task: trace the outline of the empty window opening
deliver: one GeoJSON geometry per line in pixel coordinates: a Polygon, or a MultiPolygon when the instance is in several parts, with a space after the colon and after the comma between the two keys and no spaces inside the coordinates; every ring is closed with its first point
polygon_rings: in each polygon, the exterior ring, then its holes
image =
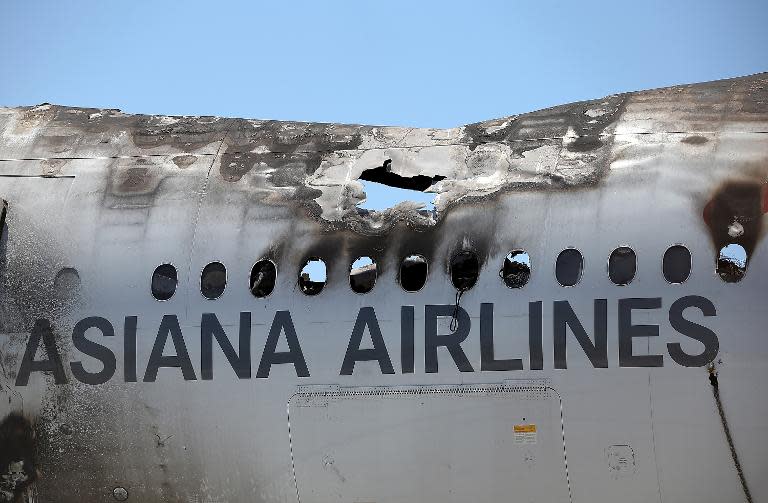
{"type": "Polygon", "coordinates": [[[302,292],[307,295],[315,295],[321,292],[327,281],[327,275],[326,266],[323,260],[312,256],[305,264],[302,268],[298,280],[299,286],[302,292]]]}
{"type": "Polygon", "coordinates": [[[611,254],[608,263],[608,272],[610,280],[617,285],[627,285],[635,278],[637,266],[636,254],[630,247],[623,246],[615,249],[611,254]]]}
{"type": "Polygon", "coordinates": [[[151,291],[152,295],[155,299],[163,301],[168,300],[173,296],[176,290],[178,282],[177,271],[173,265],[167,263],[158,266],[153,272],[151,282],[151,291]]]}
{"type": "Polygon", "coordinates": [[[740,244],[728,244],[720,250],[717,263],[717,273],[723,281],[730,283],[738,282],[742,280],[746,272],[747,256],[746,250],[740,244]]]}
{"type": "Polygon", "coordinates": [[[531,272],[530,257],[524,250],[513,250],[505,257],[502,269],[500,275],[508,288],[522,288],[529,280],[531,272]]]}
{"type": "Polygon", "coordinates": [[[205,266],[201,275],[201,292],[204,297],[211,300],[218,298],[223,294],[226,286],[226,268],[221,262],[212,262],[205,266]]]}
{"type": "Polygon", "coordinates": [[[367,210],[384,210],[405,202],[415,203],[419,209],[434,213],[434,202],[435,194],[423,192],[437,182],[446,178],[438,175],[433,176],[417,175],[410,177],[399,175],[391,172],[392,160],[386,160],[382,166],[364,171],[359,178],[364,187],[366,198],[358,207],[367,210]]]}
{"type": "Polygon", "coordinates": [[[475,284],[479,275],[480,265],[476,254],[470,251],[462,251],[453,256],[450,266],[451,282],[458,291],[463,292],[472,288],[475,284]]]}
{"type": "Polygon", "coordinates": [[[349,279],[351,288],[354,292],[362,294],[367,293],[373,289],[377,278],[377,267],[375,261],[369,257],[365,256],[356,259],[351,266],[349,279]]]}
{"type": "Polygon", "coordinates": [[[663,275],[668,282],[674,284],[683,284],[688,278],[691,271],[691,253],[684,245],[673,245],[667,249],[663,257],[662,268],[663,275]]]}
{"type": "Polygon", "coordinates": [[[581,253],[577,249],[569,248],[562,251],[557,257],[555,269],[556,278],[560,285],[566,287],[570,287],[575,285],[580,281],[583,269],[583,258],[581,253]]]}
{"type": "Polygon", "coordinates": [[[276,268],[274,263],[267,259],[262,259],[253,266],[250,276],[250,290],[253,295],[258,298],[266,297],[270,295],[275,287],[276,279],[276,268]]]}
{"type": "Polygon", "coordinates": [[[424,256],[415,254],[406,256],[401,263],[399,274],[399,278],[401,286],[405,291],[414,292],[421,290],[426,282],[428,274],[428,263],[424,256]]]}

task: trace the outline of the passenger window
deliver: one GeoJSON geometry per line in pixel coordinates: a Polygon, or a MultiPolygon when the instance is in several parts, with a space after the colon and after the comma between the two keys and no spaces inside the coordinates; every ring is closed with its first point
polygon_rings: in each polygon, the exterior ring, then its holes
{"type": "Polygon", "coordinates": [[[459,291],[463,292],[472,288],[476,283],[479,273],[480,265],[476,254],[470,251],[461,251],[452,258],[450,266],[451,280],[455,288],[459,291]]]}
{"type": "Polygon", "coordinates": [[[428,274],[428,264],[426,258],[421,255],[409,255],[404,258],[401,264],[399,274],[399,278],[401,286],[405,291],[414,292],[421,290],[425,284],[428,274]]]}
{"type": "Polygon", "coordinates": [[[690,252],[685,246],[679,245],[673,245],[667,249],[663,257],[662,268],[663,275],[668,282],[674,284],[680,284],[685,282],[689,277],[691,270],[691,256],[690,252]]]}
{"type": "Polygon", "coordinates": [[[609,277],[613,283],[623,286],[629,284],[635,277],[637,265],[635,252],[629,247],[624,246],[615,249],[609,257],[608,268],[609,277]]]}
{"type": "Polygon", "coordinates": [[[556,278],[561,286],[568,287],[576,285],[579,281],[581,277],[583,268],[583,258],[581,253],[577,249],[569,248],[564,250],[558,255],[555,268],[556,278]]]}
{"type": "Polygon", "coordinates": [[[528,254],[522,250],[513,250],[505,257],[502,269],[500,275],[508,288],[522,288],[529,280],[531,271],[530,258],[528,254]]]}
{"type": "Polygon", "coordinates": [[[253,266],[250,276],[250,290],[253,295],[258,298],[266,297],[270,295],[275,287],[276,279],[276,268],[274,263],[270,260],[266,259],[262,259],[253,266]]]}
{"type": "Polygon", "coordinates": [[[216,299],[222,295],[226,286],[226,268],[221,262],[212,262],[205,266],[201,275],[201,292],[204,297],[210,300],[216,299]]]}
{"type": "Polygon", "coordinates": [[[320,293],[324,287],[327,281],[327,277],[326,266],[323,260],[319,258],[313,257],[307,260],[300,273],[298,280],[299,286],[302,292],[307,295],[315,295],[320,293]]]}
{"type": "Polygon", "coordinates": [[[730,244],[725,246],[720,250],[717,263],[717,273],[723,281],[730,283],[735,283],[742,280],[746,273],[747,255],[746,251],[740,244],[730,244]]]}
{"type": "Polygon", "coordinates": [[[154,270],[151,281],[151,291],[154,298],[158,300],[163,301],[170,299],[174,295],[178,281],[176,268],[170,264],[162,264],[154,270]]]}
{"type": "Polygon", "coordinates": [[[351,288],[354,292],[362,294],[367,293],[374,287],[377,277],[377,265],[370,257],[364,256],[356,259],[351,266],[349,279],[351,288]]]}

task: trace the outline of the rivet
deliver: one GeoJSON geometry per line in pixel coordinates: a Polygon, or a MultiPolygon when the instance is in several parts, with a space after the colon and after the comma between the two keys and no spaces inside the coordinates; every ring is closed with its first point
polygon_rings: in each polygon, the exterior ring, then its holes
{"type": "Polygon", "coordinates": [[[126,501],[128,498],[128,492],[125,488],[121,487],[116,487],[113,491],[113,497],[118,501],[126,501]]]}

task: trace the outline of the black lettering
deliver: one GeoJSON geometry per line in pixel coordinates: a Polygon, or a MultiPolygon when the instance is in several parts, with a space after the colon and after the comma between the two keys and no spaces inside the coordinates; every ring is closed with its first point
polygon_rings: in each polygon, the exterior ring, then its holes
{"type": "Polygon", "coordinates": [[[482,303],[480,310],[480,337],[481,359],[481,371],[502,371],[523,370],[522,360],[518,358],[514,359],[506,359],[496,360],[494,348],[493,303],[482,303]]]}
{"type": "Polygon", "coordinates": [[[128,316],[125,317],[124,332],[124,382],[137,382],[136,353],[137,316],[128,316]]]}
{"type": "Polygon", "coordinates": [[[447,305],[425,305],[425,373],[438,373],[438,358],[437,349],[442,346],[447,348],[457,367],[462,372],[473,372],[473,369],[460,344],[466,339],[469,334],[471,326],[471,321],[467,312],[459,306],[447,305]],[[438,335],[437,324],[439,317],[451,317],[456,310],[457,322],[457,328],[453,333],[446,335],[438,335]]]}
{"type": "Polygon", "coordinates": [[[74,347],[82,353],[100,361],[104,367],[98,372],[87,372],[80,361],[71,362],[70,366],[73,376],[82,383],[92,385],[99,385],[108,382],[114,375],[116,368],[116,358],[113,352],[108,348],[85,338],[85,332],[92,328],[98,329],[104,337],[114,337],[114,328],[109,321],[101,317],[88,317],[78,322],[73,329],[72,339],[74,347]]]}
{"type": "Polygon", "coordinates": [[[378,361],[381,373],[384,374],[395,374],[373,307],[363,307],[359,311],[342,365],[340,375],[352,375],[356,361],[378,361]],[[360,349],[360,346],[366,326],[367,326],[374,347],[370,349],[360,349]]]}
{"type": "Polygon", "coordinates": [[[715,359],[719,350],[719,341],[717,336],[711,329],[690,321],[683,317],[684,310],[690,307],[697,307],[705,317],[716,316],[716,308],[710,300],[701,296],[685,296],[674,302],[670,308],[669,319],[671,325],[677,332],[700,342],[705,346],[702,353],[698,355],[689,355],[683,351],[680,343],[668,343],[667,347],[671,358],[680,365],[688,367],[699,367],[707,365],[715,359]]]}
{"type": "Polygon", "coordinates": [[[578,319],[568,301],[554,301],[553,327],[554,339],[554,368],[559,369],[567,369],[566,335],[568,326],[569,327],[594,368],[608,368],[607,351],[607,299],[594,299],[594,344],[578,319]]]}
{"type": "Polygon", "coordinates": [[[172,368],[181,368],[184,380],[195,380],[196,378],[178,320],[175,315],[164,315],[160,324],[144,377],[144,382],[155,382],[156,380],[159,368],[163,367],[172,368]],[[169,333],[176,352],[176,355],[162,355],[169,335],[169,333]]]}
{"type": "Polygon", "coordinates": [[[529,334],[530,370],[543,370],[543,350],[542,335],[543,329],[542,302],[529,302],[529,334]]]}
{"type": "Polygon", "coordinates": [[[310,376],[289,311],[277,311],[270,329],[256,376],[258,378],[268,378],[272,364],[278,364],[293,363],[298,377],[308,377],[310,376]],[[287,342],[290,351],[284,352],[275,352],[281,332],[285,332],[287,342]]]}
{"type": "Polygon", "coordinates": [[[659,325],[632,325],[632,309],[659,309],[662,304],[661,298],[628,298],[619,300],[618,309],[619,355],[619,367],[663,367],[663,355],[633,355],[633,346],[632,339],[636,337],[657,337],[659,333],[659,325]]]}
{"type": "Polygon", "coordinates": [[[16,386],[27,386],[31,372],[52,372],[55,384],[66,384],[67,380],[61,358],[57,348],[54,334],[50,321],[43,319],[38,319],[33,326],[25,351],[15,383],[16,386]],[[47,358],[43,360],[34,360],[41,341],[42,340],[47,358]]]}
{"type": "Polygon", "coordinates": [[[414,306],[401,306],[401,368],[403,374],[414,372],[414,333],[415,321],[414,306]]]}
{"type": "Polygon", "coordinates": [[[215,338],[218,344],[234,371],[237,377],[241,379],[247,379],[251,377],[251,351],[250,347],[251,337],[251,312],[241,312],[239,326],[239,356],[235,351],[229,339],[214,313],[203,313],[201,321],[201,380],[213,380],[213,359],[212,352],[213,338],[215,338]]]}

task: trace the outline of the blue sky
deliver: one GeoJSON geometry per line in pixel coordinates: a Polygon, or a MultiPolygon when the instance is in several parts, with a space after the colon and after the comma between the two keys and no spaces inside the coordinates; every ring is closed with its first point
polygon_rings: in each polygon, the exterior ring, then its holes
{"type": "Polygon", "coordinates": [[[12,106],[48,102],[67,105],[116,108],[135,113],[200,114],[274,119],[438,127],[449,127],[618,92],[737,76],[768,70],[768,2],[764,0],[724,1],[516,1],[462,2],[438,1],[336,2],[326,1],[256,2],[70,1],[3,0],[0,6],[0,104],[12,106]]]}

